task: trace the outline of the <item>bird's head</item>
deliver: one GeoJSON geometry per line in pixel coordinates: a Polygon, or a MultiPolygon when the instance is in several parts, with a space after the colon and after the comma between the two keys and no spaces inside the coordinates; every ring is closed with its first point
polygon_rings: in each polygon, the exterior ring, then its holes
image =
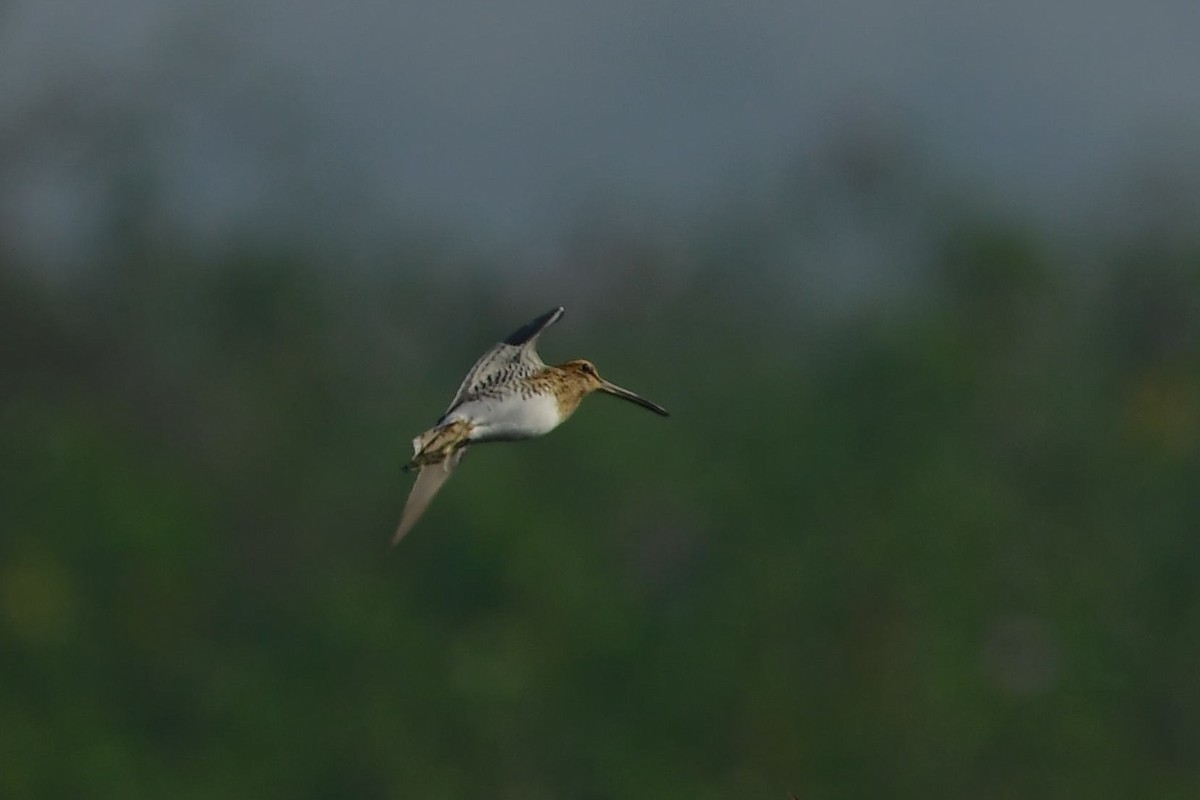
{"type": "Polygon", "coordinates": [[[665,409],[628,390],[611,383],[600,376],[594,364],[588,360],[576,359],[557,366],[564,373],[570,381],[581,388],[582,394],[586,394],[597,391],[615,396],[633,403],[665,417],[669,415],[665,409]]]}

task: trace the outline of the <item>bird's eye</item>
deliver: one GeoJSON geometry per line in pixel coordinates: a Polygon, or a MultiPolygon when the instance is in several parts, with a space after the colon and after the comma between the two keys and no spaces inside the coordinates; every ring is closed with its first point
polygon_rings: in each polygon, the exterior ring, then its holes
{"type": "Polygon", "coordinates": [[[593,365],[589,363],[582,364],[582,370],[586,373],[591,374],[595,374],[595,369],[593,365]]]}

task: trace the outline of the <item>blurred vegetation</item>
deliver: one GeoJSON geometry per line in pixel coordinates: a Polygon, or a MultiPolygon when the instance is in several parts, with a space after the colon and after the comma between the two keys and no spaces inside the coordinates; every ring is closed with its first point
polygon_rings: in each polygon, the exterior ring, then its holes
{"type": "Polygon", "coordinates": [[[1200,247],[1157,248],[1136,236],[1106,243],[1083,271],[1043,238],[990,217],[952,216],[931,241],[918,291],[837,313],[818,313],[799,279],[773,261],[796,223],[784,207],[728,221],[673,247],[581,234],[578,261],[595,269],[537,277],[541,286],[450,267],[436,246],[409,247],[381,274],[346,272],[283,248],[204,260],[129,232],[120,254],[60,281],[0,254],[0,793],[5,798],[752,798],[1195,798],[1200,781],[1200,247]],[[408,439],[435,419],[477,353],[530,317],[561,300],[570,314],[541,347],[548,360],[593,357],[605,374],[671,409],[669,421],[599,398],[555,435],[522,445],[476,448],[413,535],[392,553],[385,546],[407,491],[408,439]]]}

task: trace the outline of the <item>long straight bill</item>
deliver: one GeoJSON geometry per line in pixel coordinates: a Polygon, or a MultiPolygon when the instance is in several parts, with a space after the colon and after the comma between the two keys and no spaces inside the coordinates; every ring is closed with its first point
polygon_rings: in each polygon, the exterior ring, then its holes
{"type": "Polygon", "coordinates": [[[601,391],[628,401],[654,412],[655,413],[665,417],[670,415],[664,408],[640,396],[633,392],[606,381],[602,381],[600,388],[601,391]]]}

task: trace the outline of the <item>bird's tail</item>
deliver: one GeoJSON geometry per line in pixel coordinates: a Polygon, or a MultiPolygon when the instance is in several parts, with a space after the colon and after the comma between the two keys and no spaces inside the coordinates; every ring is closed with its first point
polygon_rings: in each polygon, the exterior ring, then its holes
{"type": "Polygon", "coordinates": [[[470,423],[463,421],[456,421],[436,427],[424,432],[412,440],[414,455],[406,469],[418,469],[428,465],[442,463],[457,451],[467,446],[472,427],[470,423]]]}

